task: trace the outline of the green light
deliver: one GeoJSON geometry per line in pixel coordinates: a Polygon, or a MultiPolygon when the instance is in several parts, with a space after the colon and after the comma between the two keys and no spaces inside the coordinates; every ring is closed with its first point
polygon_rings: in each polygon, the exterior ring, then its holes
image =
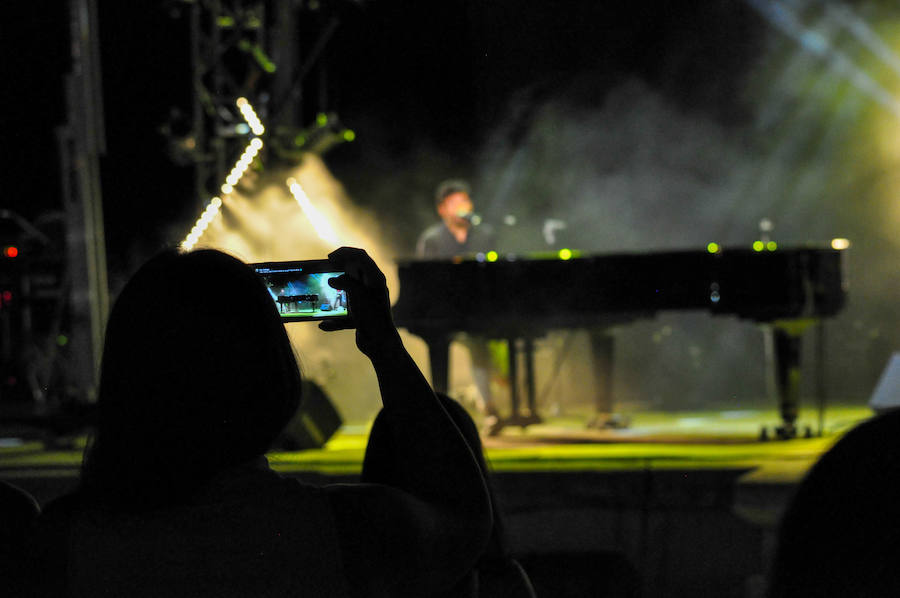
{"type": "Polygon", "coordinates": [[[323,113],[319,113],[316,118],[316,123],[320,126],[324,126],[328,124],[328,118],[327,114],[323,113]]]}
{"type": "Polygon", "coordinates": [[[758,240],[753,243],[752,248],[753,246],[754,251],[759,252],[763,251],[763,250],[765,246],[763,242],[764,241],[758,240]]]}
{"type": "Polygon", "coordinates": [[[348,142],[351,142],[355,140],[356,136],[354,131],[349,129],[348,129],[343,132],[343,139],[348,142]]]}
{"type": "Polygon", "coordinates": [[[62,347],[66,345],[67,345],[69,339],[65,335],[61,334],[57,336],[56,341],[58,346],[62,347]]]}
{"type": "Polygon", "coordinates": [[[774,241],[768,241],[766,245],[766,249],[769,251],[775,251],[777,248],[777,243],[774,241]]]}
{"type": "Polygon", "coordinates": [[[717,243],[713,242],[710,242],[707,246],[707,251],[712,254],[718,253],[720,251],[720,247],[717,243]]]}
{"type": "Polygon", "coordinates": [[[486,253],[486,258],[488,262],[495,262],[498,260],[499,256],[497,252],[492,250],[486,253]]]}
{"type": "Polygon", "coordinates": [[[571,250],[567,248],[562,248],[558,253],[559,258],[562,260],[567,260],[571,259],[572,255],[573,255],[571,250]]]}

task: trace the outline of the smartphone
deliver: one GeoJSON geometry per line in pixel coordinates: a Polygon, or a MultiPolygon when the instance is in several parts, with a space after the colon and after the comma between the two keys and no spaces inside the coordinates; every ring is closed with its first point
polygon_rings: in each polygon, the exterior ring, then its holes
{"type": "Polygon", "coordinates": [[[329,280],[344,274],[326,259],[316,260],[256,263],[249,265],[262,280],[274,302],[277,310],[283,321],[313,321],[337,318],[349,318],[349,306],[346,291],[335,289],[328,284],[329,280]]]}

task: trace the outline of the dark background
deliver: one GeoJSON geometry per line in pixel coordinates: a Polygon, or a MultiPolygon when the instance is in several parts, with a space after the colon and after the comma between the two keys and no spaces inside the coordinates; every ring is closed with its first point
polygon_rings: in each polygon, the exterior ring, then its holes
{"type": "MultiPolygon", "coordinates": [[[[335,111],[358,138],[327,153],[325,162],[356,204],[376,214],[397,255],[411,253],[418,232],[434,221],[431,194],[436,181],[453,175],[472,179],[478,209],[495,222],[509,212],[520,217],[518,229],[502,229],[508,249],[542,250],[537,227],[547,217],[567,219],[566,244],[587,251],[633,251],[704,246],[710,240],[746,246],[759,237],[758,220],[772,218],[781,245],[822,243],[841,235],[855,242],[848,261],[850,304],[829,326],[829,385],[835,398],[864,402],[897,341],[900,319],[896,312],[897,215],[891,190],[899,155],[882,152],[872,135],[895,118],[821,58],[813,57],[747,3],[725,0],[612,3],[589,0],[451,0],[436,2],[375,0],[371,2],[321,2],[321,9],[302,18],[298,34],[307,48],[326,15],[338,15],[342,23],[311,79],[317,86],[300,117],[309,122],[319,110],[335,111]]],[[[190,112],[189,31],[181,2],[137,3],[100,1],[100,29],[108,151],[101,165],[111,290],[156,249],[180,241],[198,214],[190,168],[174,163],[161,130],[173,108],[190,112]]],[[[3,54],[4,204],[35,223],[61,207],[55,129],[64,122],[63,75],[70,69],[66,5],[60,2],[47,6],[16,2],[4,7],[1,41],[3,54]]],[[[764,395],[761,367],[747,368],[747,354],[760,355],[758,330],[697,315],[664,316],[621,332],[618,383],[652,405],[699,407],[732,400],[747,406],[764,395]],[[641,369],[652,358],[660,375],[647,379],[641,369]]],[[[820,2],[795,3],[801,23],[822,35],[890,91],[897,88],[884,64],[872,58],[846,28],[829,26],[820,2]]],[[[889,2],[847,2],[870,26],[891,32],[899,15],[889,2]]]]}
{"type": "MultiPolygon", "coordinates": [[[[328,162],[360,203],[374,202],[370,176],[388,163],[411,161],[411,154],[429,146],[447,165],[447,174],[473,172],[477,150],[508,113],[510,96],[525,89],[534,98],[548,97],[580,73],[595,72],[599,82],[582,101],[597,104],[607,90],[627,76],[637,76],[678,104],[705,111],[727,124],[747,118],[737,89],[754,55],[763,23],[746,5],[726,1],[653,3],[639,7],[624,3],[522,1],[488,2],[453,0],[445,2],[381,1],[333,6],[342,23],[321,61],[328,74],[325,109],[338,112],[345,124],[357,130],[359,142],[342,146],[329,155],[328,162]]],[[[99,9],[108,151],[103,160],[104,206],[111,268],[125,268],[120,256],[165,242],[163,230],[178,221],[187,229],[195,216],[190,168],[178,167],[168,155],[161,130],[172,108],[190,113],[190,60],[188,18],[177,2],[131,3],[100,1],[99,9]]],[[[62,2],[38,9],[27,3],[10,3],[3,21],[3,72],[7,151],[7,203],[29,219],[59,206],[58,154],[54,129],[65,123],[64,76],[70,68],[67,7],[62,2]]],[[[315,30],[317,15],[306,13],[307,43],[315,30]]]]}

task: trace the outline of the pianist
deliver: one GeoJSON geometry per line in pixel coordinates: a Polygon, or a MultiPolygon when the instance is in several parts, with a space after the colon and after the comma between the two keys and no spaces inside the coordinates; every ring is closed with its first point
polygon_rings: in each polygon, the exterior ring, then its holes
{"type": "MultiPolygon", "coordinates": [[[[467,182],[459,179],[450,179],[442,182],[437,186],[435,194],[435,208],[442,221],[427,228],[419,237],[416,249],[416,256],[423,259],[445,259],[460,256],[470,256],[496,249],[493,231],[489,225],[480,223],[480,219],[475,212],[470,187],[467,182]]],[[[470,352],[473,378],[482,400],[481,410],[485,416],[484,424],[487,432],[492,435],[499,433],[502,424],[494,403],[490,385],[491,375],[491,358],[487,339],[470,335],[459,335],[456,339],[464,344],[470,352]]]]}
{"type": "Polygon", "coordinates": [[[441,182],[436,189],[435,198],[435,207],[442,221],[426,229],[419,237],[416,252],[418,257],[429,259],[470,255],[495,249],[493,230],[488,224],[480,224],[480,219],[475,213],[469,185],[464,180],[452,179],[441,182]]]}

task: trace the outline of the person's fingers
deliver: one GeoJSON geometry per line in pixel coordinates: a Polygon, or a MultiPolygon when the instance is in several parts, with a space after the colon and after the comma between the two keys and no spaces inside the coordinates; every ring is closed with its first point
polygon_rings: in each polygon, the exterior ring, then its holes
{"type": "Polygon", "coordinates": [[[348,282],[348,278],[346,274],[341,275],[336,277],[329,278],[327,282],[330,287],[337,289],[342,290],[346,289],[348,282]]]}
{"type": "Polygon", "coordinates": [[[366,251],[362,249],[349,247],[341,247],[328,254],[329,260],[350,277],[357,280],[370,287],[378,287],[387,283],[384,275],[366,251]]]}

